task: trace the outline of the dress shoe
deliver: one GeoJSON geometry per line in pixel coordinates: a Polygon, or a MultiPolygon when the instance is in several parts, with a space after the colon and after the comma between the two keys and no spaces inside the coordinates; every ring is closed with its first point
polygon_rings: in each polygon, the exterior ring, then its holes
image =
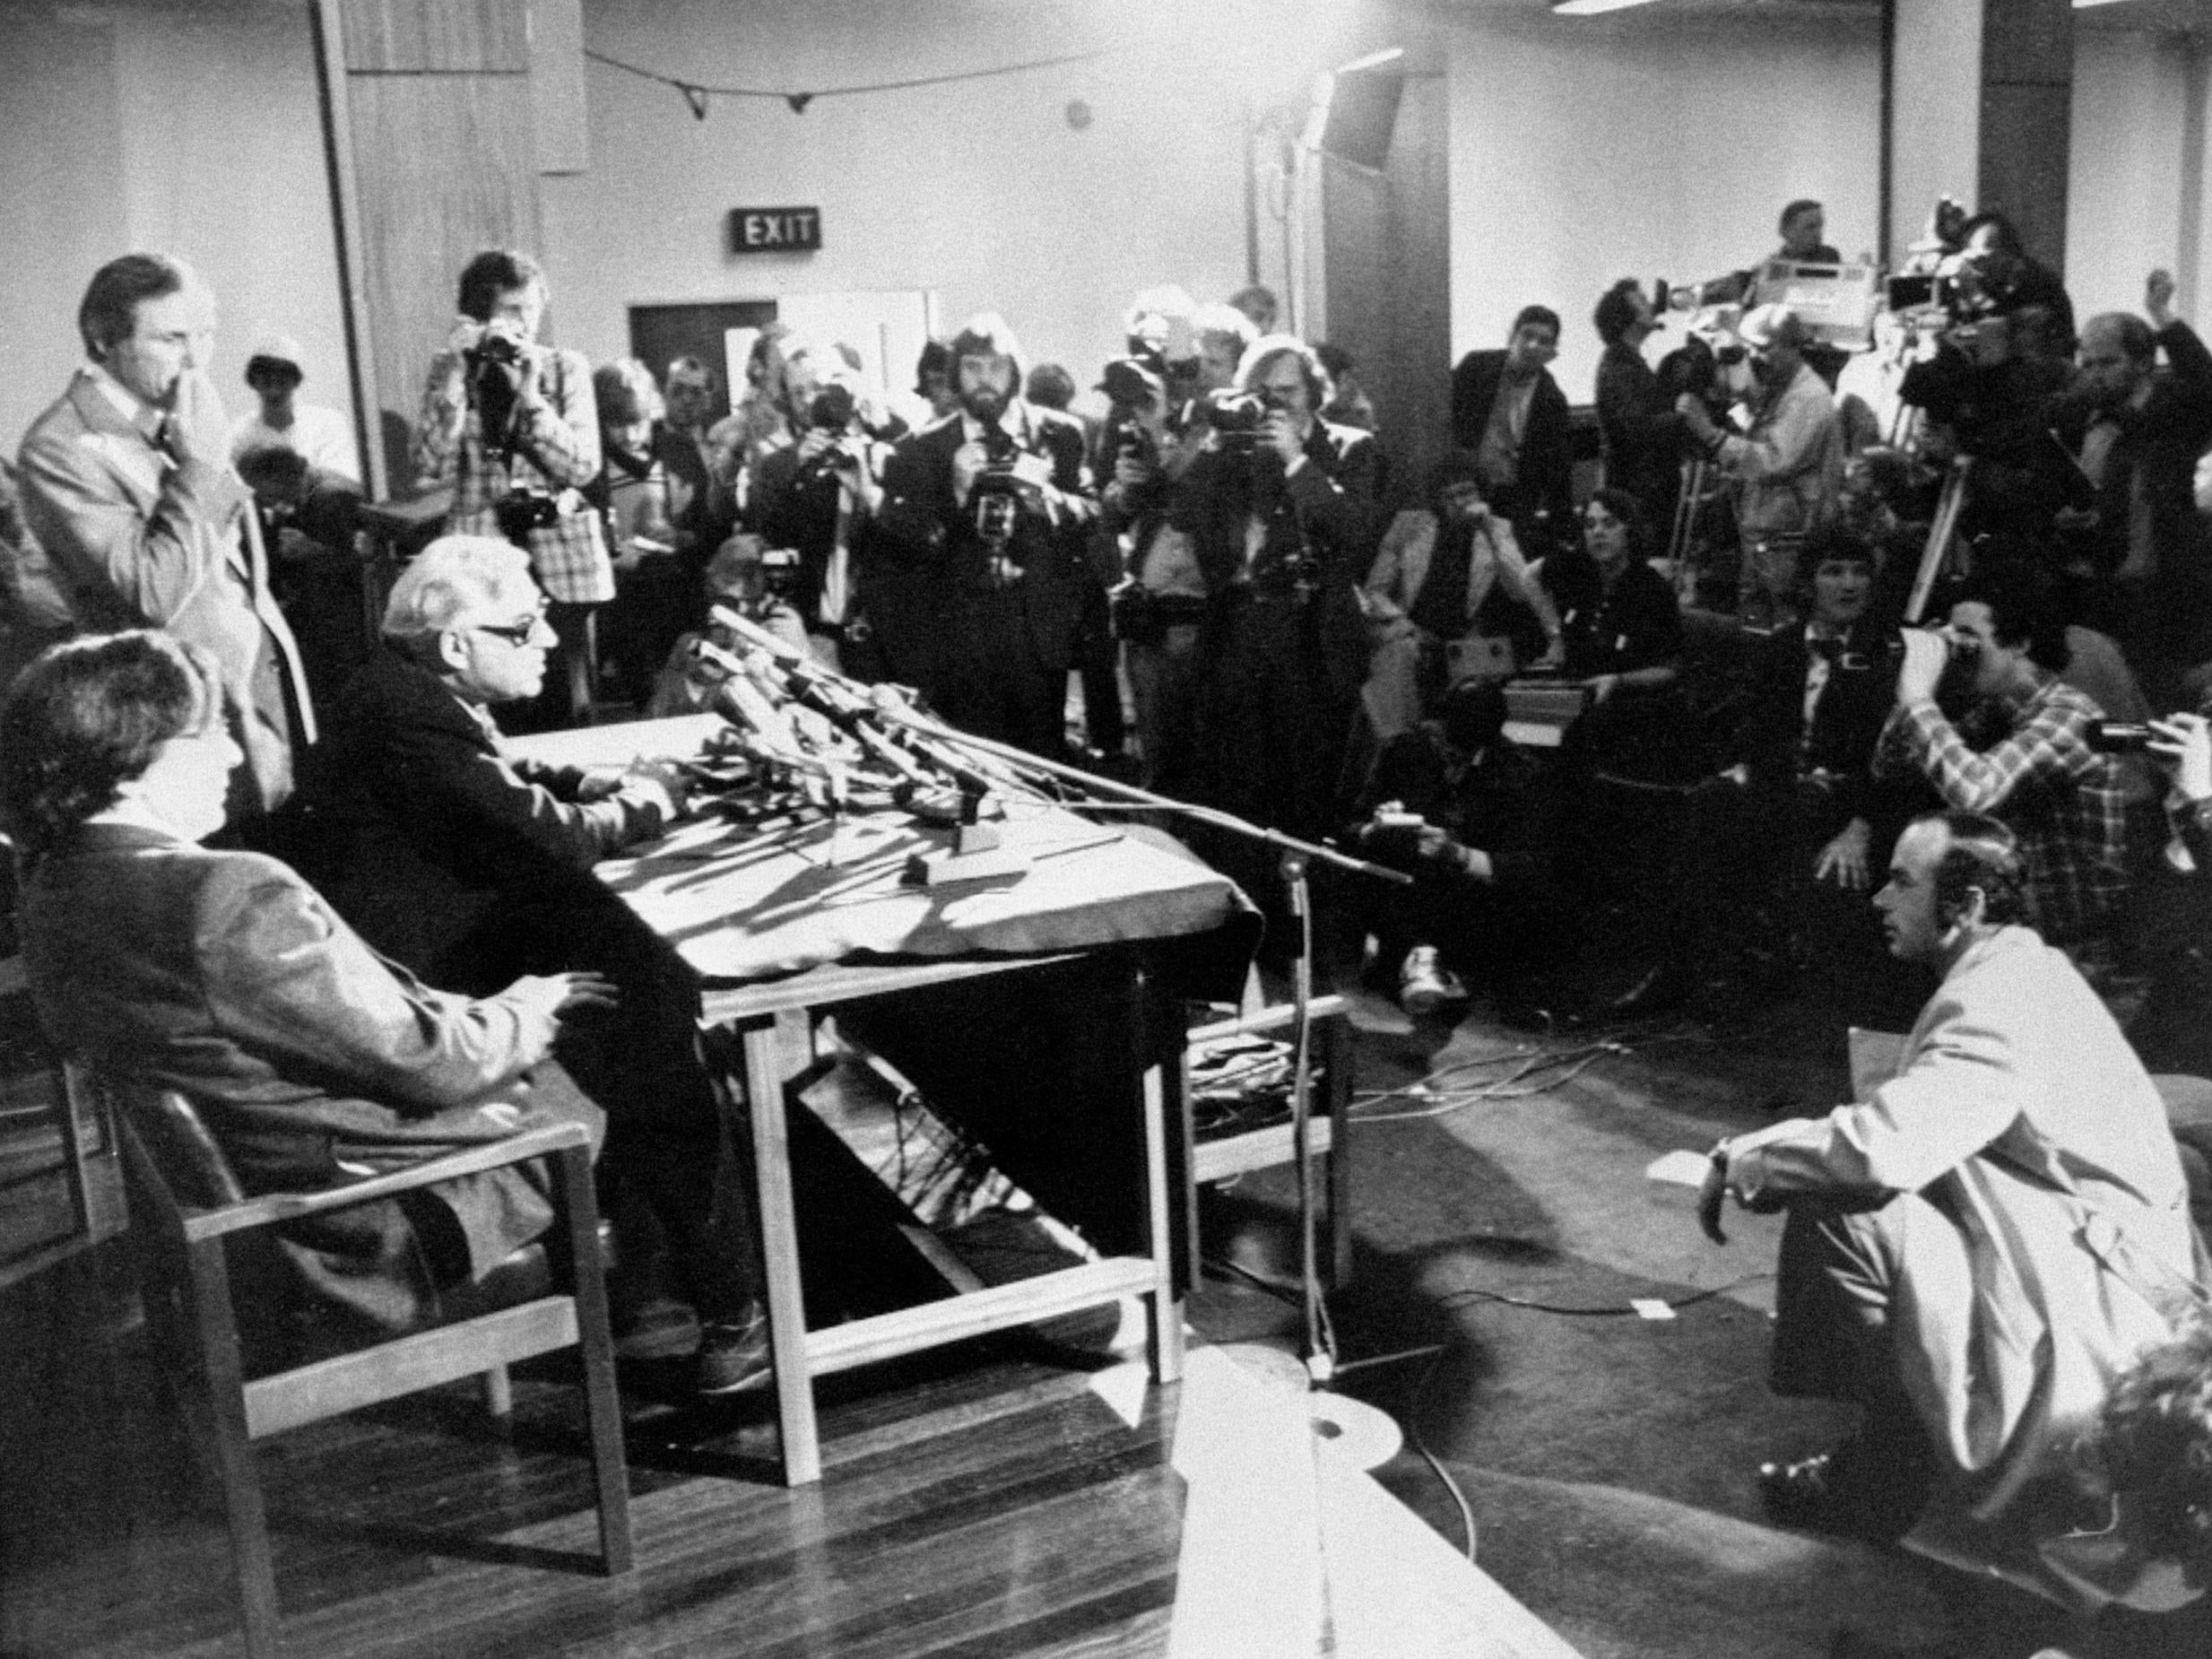
{"type": "Polygon", "coordinates": [[[1679,1007],[1687,994],[1687,975],[1673,961],[1663,961],[1650,968],[1635,984],[1603,1007],[1600,1019],[1609,1021],[1644,1018],[1679,1007]]]}
{"type": "Polygon", "coordinates": [[[1880,1542],[1893,1542],[1909,1529],[1925,1504],[1930,1480],[1924,1461],[1902,1446],[1896,1457],[1881,1455],[1861,1436],[1825,1453],[1795,1462],[1762,1464],[1757,1476],[1765,1514],[1778,1524],[1880,1542]]]}
{"type": "Polygon", "coordinates": [[[1415,946],[1409,953],[1401,968],[1398,1002],[1407,1014],[1418,1018],[1460,1008],[1469,1001],[1469,992],[1456,975],[1443,968],[1435,946],[1415,946]]]}
{"type": "Polygon", "coordinates": [[[766,1385],[773,1377],[768,1325],[764,1315],[757,1312],[748,1320],[703,1323],[696,1366],[695,1389],[698,1394],[718,1396],[753,1389],[766,1385]]]}

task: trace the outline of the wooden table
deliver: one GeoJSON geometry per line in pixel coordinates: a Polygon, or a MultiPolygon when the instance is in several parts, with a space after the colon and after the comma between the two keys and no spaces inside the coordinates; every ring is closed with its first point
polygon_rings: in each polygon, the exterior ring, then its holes
{"type": "MultiPolygon", "coordinates": [[[[820,1479],[820,1457],[812,1385],[817,1377],[1137,1296],[1147,1308],[1149,1363],[1156,1381],[1174,1381],[1182,1369],[1182,1314],[1175,1286],[1169,1184],[1168,1094],[1148,1031],[1154,1000],[1142,960],[1127,931],[1101,937],[1118,948],[872,964],[825,962],[782,977],[733,981],[729,972],[750,912],[742,890],[751,882],[788,908],[789,871],[777,872],[741,830],[726,830],[726,855],[717,862],[716,830],[696,827],[638,857],[601,865],[608,883],[695,965],[707,968],[702,996],[704,1023],[740,1038],[756,1181],[785,1479],[794,1486],[820,1479]],[[1120,972],[1130,1049],[1122,1059],[1129,1106],[1141,1116],[1144,1191],[1129,1195],[1144,1216],[1145,1253],[1117,1255],[815,1331],[805,1326],[788,1125],[789,1081],[811,1056],[785,1038],[839,1003],[1098,956],[1120,972]]],[[[537,759],[586,766],[694,752],[715,722],[695,718],[596,727],[516,740],[514,749],[537,759]]],[[[959,917],[976,913],[979,937],[1025,937],[1005,916],[1010,894],[985,904],[957,889],[935,897],[933,914],[910,934],[937,951],[957,942],[959,917]]],[[[880,903],[907,915],[916,895],[896,885],[897,852],[840,872],[835,899],[843,923],[872,900],[866,883],[881,882],[880,903]]],[[[1158,883],[1179,929],[1195,916],[1188,873],[1162,866],[1158,883]]],[[[763,936],[779,963],[794,932],[788,918],[763,936]]],[[[1117,878],[1154,867],[1123,847],[1117,878]]],[[[1069,888],[1069,865],[1056,863],[1046,888],[1069,888]]],[[[1236,903],[1231,885],[1211,876],[1226,906],[1236,903]]],[[[1132,906],[1159,895],[1115,893],[1132,906]]]]}

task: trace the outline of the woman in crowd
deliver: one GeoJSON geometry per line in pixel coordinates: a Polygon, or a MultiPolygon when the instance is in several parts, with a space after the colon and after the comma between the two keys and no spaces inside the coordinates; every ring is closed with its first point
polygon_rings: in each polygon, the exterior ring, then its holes
{"type": "MultiPolygon", "coordinates": [[[[22,673],[0,708],[0,818],[14,842],[23,883],[20,917],[26,970],[42,1026],[62,1050],[116,1079],[179,1090],[194,1101],[248,1194],[329,1189],[425,1157],[565,1118],[602,1129],[602,1116],[549,1057],[564,1015],[609,1001],[612,988],[593,974],[529,976],[482,999],[442,994],[386,965],[290,867],[268,857],[197,845],[223,824],[226,777],[239,756],[222,719],[223,691],[213,660],[159,632],[82,637],[49,649],[22,673]]],[[[437,1319],[441,1294],[479,1276],[551,1222],[542,1172],[510,1168],[429,1188],[427,1200],[386,1201],[291,1225],[280,1232],[284,1265],[299,1292],[249,1334],[256,1355],[282,1362],[366,1333],[384,1334],[437,1319]]]]}
{"type": "Polygon", "coordinates": [[[1608,488],[1595,492],[1583,511],[1583,546],[1563,548],[1534,567],[1560,621],[1566,674],[1588,683],[1591,706],[1575,728],[1574,743],[1592,763],[1604,769],[1649,770],[1650,760],[1677,755],[1679,719],[1678,685],[1684,636],[1678,603],[1670,585],[1649,565],[1649,529],[1639,502],[1625,491],[1608,488]]]}
{"type": "Polygon", "coordinates": [[[1376,742],[1383,744],[1412,727],[1438,703],[1450,684],[1471,673],[1501,679],[1522,665],[1557,666],[1562,648],[1560,623],[1547,590],[1535,582],[1509,522],[1489,511],[1481,492],[1479,459],[1470,452],[1454,450],[1432,467],[1427,505],[1399,512],[1385,531],[1359,596],[1375,646],[1362,700],[1376,742]]]}

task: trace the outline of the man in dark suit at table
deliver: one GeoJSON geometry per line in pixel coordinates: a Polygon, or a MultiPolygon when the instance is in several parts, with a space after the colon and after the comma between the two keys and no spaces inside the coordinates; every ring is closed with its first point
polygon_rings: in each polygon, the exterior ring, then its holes
{"type": "Polygon", "coordinates": [[[1520,544],[1531,559],[1543,557],[1557,537],[1570,536],[1574,510],[1571,489],[1572,458],[1567,401],[1547,367],[1557,352],[1562,323],[1555,310],[1531,304],[1515,316],[1506,349],[1470,352],[1453,371],[1453,447],[1481,456],[1486,499],[1513,524],[1520,544]]]}
{"type": "Polygon", "coordinates": [[[952,343],[953,379],[960,411],[900,444],[885,469],[875,555],[863,603],[894,679],[910,680],[933,696],[941,714],[962,728],[1055,758],[1063,747],[1063,707],[1082,610],[1088,529],[1099,510],[1086,464],[1084,430],[1073,419],[1021,400],[1019,349],[1003,319],[987,313],[971,320],[952,343]]]}
{"type": "Polygon", "coordinates": [[[20,457],[22,517],[48,558],[76,627],[86,632],[153,626],[212,652],[222,669],[232,734],[243,751],[227,804],[231,823],[247,822],[277,807],[291,792],[295,752],[316,736],[309,695],[293,636],[270,590],[268,564],[248,489],[230,463],[229,423],[206,369],[213,346],[215,300],[187,265],[165,254],[128,254],[96,272],[79,308],[78,323],[89,361],[24,437],[20,457]]]}
{"type": "Polygon", "coordinates": [[[450,536],[431,543],[395,583],[383,623],[386,647],[343,691],[284,824],[279,847],[372,945],[442,988],[464,991],[526,972],[593,970],[615,982],[620,1000],[612,1014],[577,1021],[564,1033],[559,1057],[610,1118],[603,1168],[649,1206],[701,1323],[700,1391],[727,1393],[766,1376],[766,1326],[754,1300],[756,1245],[743,1180],[727,1177],[718,1104],[696,1048],[698,986],[681,959],[591,873],[598,859],[661,833],[684,809],[686,788],[674,765],[640,761],[616,774],[548,767],[507,753],[490,707],[536,696],[554,637],[524,552],[493,538],[450,536]]]}

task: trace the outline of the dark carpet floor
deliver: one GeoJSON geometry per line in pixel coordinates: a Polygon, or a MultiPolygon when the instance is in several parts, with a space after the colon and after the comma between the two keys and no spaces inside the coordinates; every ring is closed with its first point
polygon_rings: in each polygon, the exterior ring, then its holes
{"type": "MultiPolygon", "coordinates": [[[[1455,1544],[1464,1530],[1456,1504],[1416,1449],[1416,1435],[1451,1472],[1474,1511],[1482,1568],[1591,1659],[1878,1659],[1899,1655],[2021,1659],[2061,1641],[2074,1659],[2212,1655],[2212,1619],[2110,1620],[2086,1631],[2020,1594],[1975,1584],[1904,1552],[1777,1529],[1762,1518],[1753,1477],[1761,1460],[1817,1451],[1852,1427],[1845,1409],[1774,1398],[1764,1385],[1778,1219],[1731,1215],[1731,1245],[1713,1246],[1696,1229],[1693,1192],[1645,1177],[1653,1158],[1846,1098],[1842,1031],[1825,1000],[1781,1003],[1719,1025],[1668,1020],[1588,1038],[1535,1040],[1470,1016],[1456,1028],[1410,1021],[1382,998],[1356,993],[1360,1094],[1351,1153],[1357,1255],[1354,1280],[1330,1299],[1347,1392],[1385,1409],[1410,1432],[1408,1447],[1379,1477],[1455,1544]],[[1639,1317],[1633,1299],[1675,1305],[1671,1317],[1639,1317]]],[[[1284,1170],[1270,1170],[1206,1198],[1202,1238],[1217,1274],[1200,1303],[1199,1325],[1219,1341],[1293,1333],[1296,1316],[1233,1270],[1279,1284],[1295,1277],[1294,1192],[1284,1170]]]]}

